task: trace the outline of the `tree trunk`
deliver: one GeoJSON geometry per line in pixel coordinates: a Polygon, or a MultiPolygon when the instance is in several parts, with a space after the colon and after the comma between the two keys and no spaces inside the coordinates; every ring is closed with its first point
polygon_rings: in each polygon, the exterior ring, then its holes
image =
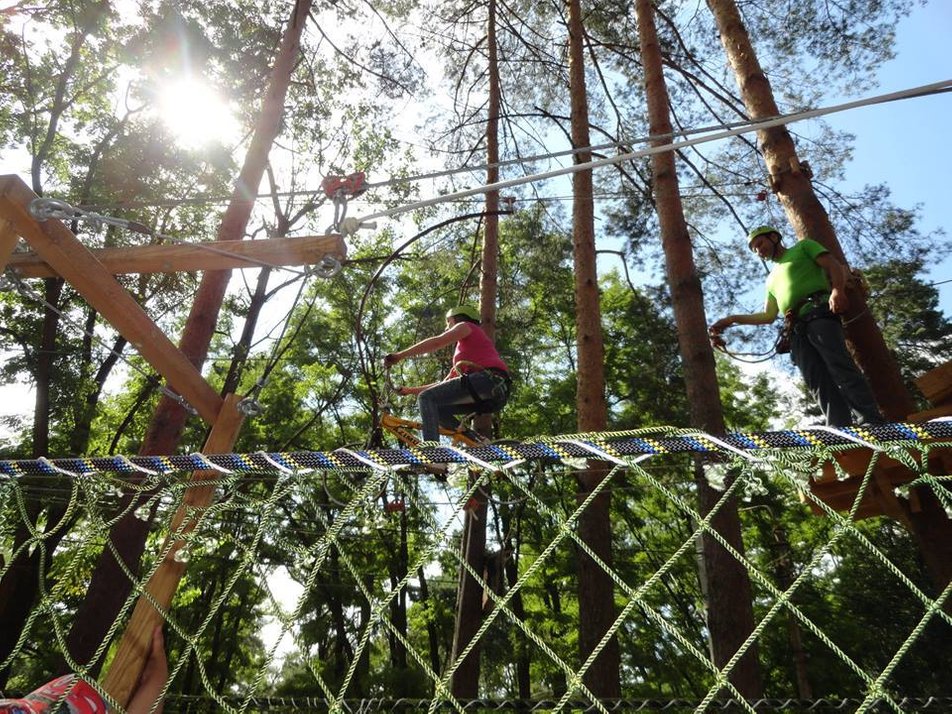
{"type": "MultiPolygon", "coordinates": [[[[480,316],[483,329],[492,340],[495,336],[497,295],[498,291],[499,190],[486,192],[485,199],[486,212],[480,282],[480,316]]],[[[497,0],[488,0],[487,41],[489,88],[487,125],[485,133],[487,146],[487,185],[499,182],[499,146],[498,131],[501,97],[496,29],[497,0]]]]}
{"type": "Polygon", "coordinates": [[[56,336],[60,322],[58,307],[64,282],[62,278],[44,278],[44,300],[47,305],[44,309],[44,319],[39,350],[36,358],[34,419],[32,428],[33,446],[32,450],[34,457],[49,457],[50,391],[53,379],[53,366],[56,344],[56,336]]]}
{"type": "MultiPolygon", "coordinates": [[[[67,642],[70,653],[78,662],[91,665],[90,674],[95,676],[103,661],[89,662],[131,591],[131,585],[122,568],[137,574],[149,525],[130,512],[113,527],[109,535],[116,553],[125,565],[121,567],[111,548],[105,548],[94,571],[87,594],[75,617],[67,642]]],[[[311,0],[298,0],[284,34],[252,140],[229,205],[225,212],[217,234],[218,241],[242,240],[253,206],[255,194],[263,176],[270,148],[281,127],[285,97],[299,49],[300,39],[311,5],[311,0]]],[[[180,349],[198,368],[204,363],[231,271],[205,271],[180,340],[180,349]]],[[[186,412],[175,400],[164,397],[157,406],[141,449],[142,454],[170,454],[177,448],[184,427],[186,412]]],[[[128,493],[122,501],[125,506],[133,496],[128,493]]]]}
{"type": "MultiPolygon", "coordinates": [[[[460,565],[456,614],[456,628],[453,639],[452,662],[458,665],[452,676],[451,689],[453,696],[462,699],[478,697],[479,663],[478,641],[463,660],[459,660],[461,654],[473,638],[480,625],[482,616],[482,584],[467,570],[460,565]]],[[[474,569],[475,573],[481,573],[485,551],[486,537],[487,499],[482,491],[478,490],[474,497],[475,505],[465,510],[463,533],[460,546],[462,556],[474,569]]],[[[470,483],[480,475],[470,472],[470,483]]]]}
{"type": "MultiPolygon", "coordinates": [[[[72,528],[72,523],[66,527],[58,529],[56,533],[44,539],[45,557],[40,548],[20,551],[19,555],[8,567],[5,575],[0,581],[0,662],[4,662],[14,649],[37,598],[42,573],[49,573],[54,553],[59,544],[72,528]]],[[[22,521],[15,530],[13,548],[14,553],[31,537],[31,532],[22,521]]],[[[46,511],[47,524],[57,524],[66,512],[65,506],[50,506],[46,511]]],[[[37,504],[35,497],[29,496],[27,505],[29,517],[35,526],[43,507],[37,504]]],[[[31,488],[30,482],[35,480],[34,486],[38,486],[42,478],[44,488],[50,486],[49,476],[36,477],[24,477],[21,484],[27,489],[31,488]]],[[[10,666],[0,670],[0,689],[4,689],[11,672],[10,666]]]]}
{"type": "MultiPolygon", "coordinates": [[[[651,156],[654,192],[686,386],[692,425],[708,432],[722,434],[725,430],[712,348],[708,339],[701,286],[693,258],[693,252],[680,198],[674,153],[670,151],[651,156]]],[[[702,533],[702,575],[705,580],[708,603],[708,621],[713,659],[717,668],[723,668],[754,629],[752,591],[746,569],[712,537],[702,533]]],[[[651,136],[667,136],[672,132],[669,102],[651,0],[635,0],[635,11],[638,25],[650,132],[651,136]]],[[[760,698],[763,690],[755,644],[747,649],[730,674],[731,681],[746,698],[760,698]]],[[[736,501],[732,499],[719,508],[712,525],[738,552],[744,552],[736,501]]],[[[708,485],[699,462],[695,470],[701,517],[706,516],[718,503],[721,494],[708,485]]],[[[653,145],[662,145],[665,140],[656,140],[653,145]]]]}
{"type": "MultiPolygon", "coordinates": [[[[801,170],[794,143],[786,127],[781,126],[758,132],[759,143],[771,178],[771,187],[777,195],[797,236],[813,238],[822,244],[836,257],[846,263],[844,255],[826,211],[814,192],[808,175],[801,170]]],[[[915,410],[914,402],[903,382],[898,367],[861,295],[856,291],[850,291],[851,318],[846,330],[857,362],[865,374],[878,403],[887,418],[901,422],[915,410]]],[[[734,0],[706,0],[713,14],[750,119],[763,119],[780,114],[768,81],[760,65],[734,0]]],[[[922,510],[914,512],[904,504],[912,531],[918,542],[935,584],[936,592],[941,592],[952,578],[952,524],[931,488],[924,486],[916,489],[922,504],[922,510]]]]}
{"type": "MultiPolygon", "coordinates": [[[[464,569],[460,575],[452,658],[456,668],[452,675],[451,690],[457,698],[477,698],[480,670],[480,643],[474,643],[466,658],[457,663],[459,655],[472,641],[482,622],[482,585],[464,569]]],[[[488,191],[485,199],[486,213],[481,260],[480,287],[480,318],[482,327],[491,340],[495,338],[495,327],[498,273],[499,191],[488,191]]],[[[489,79],[487,121],[485,134],[487,147],[487,184],[493,184],[499,181],[499,154],[498,127],[500,108],[500,93],[496,28],[497,0],[489,0],[487,11],[487,68],[489,79]]],[[[465,510],[461,555],[475,572],[482,572],[486,539],[487,503],[484,493],[476,493],[477,508],[465,510]]],[[[488,436],[492,434],[492,414],[478,416],[476,423],[477,431],[488,436]]],[[[471,478],[479,478],[479,473],[471,473],[471,478]]]]}
{"type": "MultiPolygon", "coordinates": [[[[792,612],[787,612],[787,630],[790,653],[794,668],[798,697],[803,700],[813,699],[813,694],[808,665],[809,655],[804,646],[799,620],[792,612]]],[[[784,525],[779,520],[774,523],[772,531],[773,540],[770,544],[774,566],[775,579],[780,590],[786,592],[793,584],[795,580],[792,552],[784,525]]]]}
{"type": "MultiPolygon", "coordinates": [[[[515,650],[516,678],[519,699],[528,700],[531,696],[531,672],[530,649],[528,640],[522,628],[514,630],[515,641],[513,643],[515,650]]],[[[517,551],[513,549],[513,557],[507,558],[505,566],[507,586],[511,588],[518,580],[518,570],[517,551]]],[[[525,624],[526,620],[525,611],[521,589],[511,598],[511,606],[513,614],[519,622],[525,624]]]]}
{"type": "Polygon", "coordinates": [[[259,272],[254,293],[251,298],[241,335],[234,349],[234,356],[229,365],[229,370],[225,378],[220,392],[223,396],[235,392],[241,382],[241,375],[246,363],[257,324],[262,310],[267,299],[267,287],[272,269],[264,266],[259,272]]]}
{"type": "MultiPolygon", "coordinates": [[[[426,624],[429,664],[434,673],[441,674],[441,663],[439,643],[439,634],[435,622],[435,618],[431,616],[435,609],[430,596],[425,569],[421,566],[417,572],[420,588],[420,605],[427,610],[426,624]]],[[[431,695],[436,690],[431,688],[431,695]]]]}
{"type": "MultiPolygon", "coordinates": [[[[604,350],[597,279],[594,227],[593,178],[591,169],[573,173],[573,242],[577,353],[577,409],[578,429],[582,432],[603,431],[607,425],[607,407],[604,391],[604,350]]],[[[616,616],[611,577],[587,554],[576,548],[578,570],[579,624],[579,645],[582,662],[590,656],[613,624],[616,616]]],[[[571,109],[571,136],[574,150],[590,147],[589,120],[585,78],[584,45],[581,0],[568,0],[569,70],[571,109]]],[[[604,489],[580,516],[578,524],[579,536],[601,560],[612,567],[610,507],[610,492],[604,489]]],[[[620,698],[620,655],[617,638],[611,637],[582,678],[586,685],[598,698],[620,698]]],[[[589,468],[578,476],[578,499],[581,504],[608,474],[603,463],[590,461],[589,468]]],[[[576,164],[591,161],[591,152],[584,150],[575,155],[576,164]]]]}
{"type": "MultiPolygon", "coordinates": [[[[391,614],[391,625],[396,632],[388,630],[391,666],[395,673],[406,673],[408,669],[408,653],[404,643],[408,638],[407,599],[407,588],[401,588],[396,597],[392,598],[389,605],[391,614]],[[402,635],[402,641],[397,635],[402,635]]],[[[389,566],[390,572],[391,587],[395,589],[407,574],[409,556],[407,515],[405,510],[398,512],[400,521],[399,527],[400,539],[399,548],[392,553],[389,566]]],[[[410,681],[407,677],[399,677],[392,695],[398,697],[409,696],[414,693],[406,688],[410,681]]]]}
{"type": "MultiPolygon", "coordinates": [[[[20,551],[0,583],[0,662],[4,661],[16,645],[37,596],[41,574],[41,550],[37,549],[20,551]]],[[[32,454],[34,458],[49,456],[50,406],[50,391],[52,383],[57,330],[60,323],[58,309],[64,280],[44,279],[44,299],[48,306],[44,308],[44,318],[34,373],[35,387],[34,415],[32,430],[32,454]]],[[[28,516],[34,528],[42,513],[47,510],[47,523],[57,523],[65,512],[65,507],[52,505],[48,509],[41,498],[32,494],[31,478],[22,481],[28,516]]],[[[15,532],[14,551],[30,538],[30,530],[21,522],[15,532]]],[[[56,545],[65,533],[47,542],[46,561],[51,560],[56,545]]],[[[0,672],[0,687],[4,686],[11,671],[7,668],[0,672]]],[[[40,486],[38,478],[35,486],[40,486]]]]}

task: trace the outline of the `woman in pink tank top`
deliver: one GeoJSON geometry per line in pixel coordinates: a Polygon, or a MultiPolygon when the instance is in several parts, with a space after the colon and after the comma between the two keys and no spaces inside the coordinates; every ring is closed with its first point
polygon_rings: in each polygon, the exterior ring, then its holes
{"type": "Polygon", "coordinates": [[[455,430],[459,425],[458,415],[474,412],[486,413],[499,411],[509,398],[511,381],[507,365],[501,358],[493,343],[481,328],[477,311],[467,304],[448,309],[446,316],[447,328],[443,333],[425,339],[401,351],[384,356],[384,366],[389,367],[403,360],[430,353],[456,343],[452,369],[443,381],[426,385],[398,388],[400,394],[418,394],[424,441],[438,441],[440,426],[455,430]]]}

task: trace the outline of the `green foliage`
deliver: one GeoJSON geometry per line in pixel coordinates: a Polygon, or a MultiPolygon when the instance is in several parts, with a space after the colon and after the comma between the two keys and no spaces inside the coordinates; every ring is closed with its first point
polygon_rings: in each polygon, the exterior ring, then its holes
{"type": "Polygon", "coordinates": [[[914,394],[918,393],[913,380],[927,371],[948,361],[952,356],[952,323],[938,307],[938,292],[934,284],[926,283],[921,275],[924,267],[924,259],[909,262],[890,260],[868,266],[862,271],[871,289],[868,302],[886,341],[896,358],[905,381],[914,394]]]}

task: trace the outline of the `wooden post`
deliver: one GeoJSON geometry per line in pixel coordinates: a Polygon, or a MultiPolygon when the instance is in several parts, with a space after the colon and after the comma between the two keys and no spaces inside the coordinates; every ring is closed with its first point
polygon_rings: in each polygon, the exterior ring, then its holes
{"type": "MultiPolygon", "coordinates": [[[[168,609],[187,565],[175,559],[175,555],[186,545],[181,537],[191,532],[200,521],[202,510],[210,504],[215,488],[213,484],[207,483],[187,490],[183,501],[170,522],[169,535],[162,549],[165,554],[163,561],[155,571],[146,586],[146,590],[154,599],[161,612],[144,596],[140,596],[103,683],[103,688],[123,707],[127,706],[144,667],[151,646],[151,636],[155,626],[163,621],[163,615],[168,609]],[[181,529],[179,538],[168,547],[168,538],[181,529]]],[[[225,399],[220,413],[203,448],[203,453],[228,453],[233,447],[244,417],[237,409],[238,397],[231,393],[225,399]]],[[[207,482],[219,475],[214,471],[194,471],[191,476],[191,482],[207,482]]]]}

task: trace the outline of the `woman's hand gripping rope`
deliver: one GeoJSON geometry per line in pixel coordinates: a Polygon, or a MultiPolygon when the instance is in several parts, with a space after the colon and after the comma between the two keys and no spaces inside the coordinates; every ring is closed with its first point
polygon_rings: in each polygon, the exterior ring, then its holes
{"type": "Polygon", "coordinates": [[[716,329],[716,324],[710,327],[708,333],[710,342],[713,348],[723,352],[727,354],[726,344],[720,329],[716,329]]]}

